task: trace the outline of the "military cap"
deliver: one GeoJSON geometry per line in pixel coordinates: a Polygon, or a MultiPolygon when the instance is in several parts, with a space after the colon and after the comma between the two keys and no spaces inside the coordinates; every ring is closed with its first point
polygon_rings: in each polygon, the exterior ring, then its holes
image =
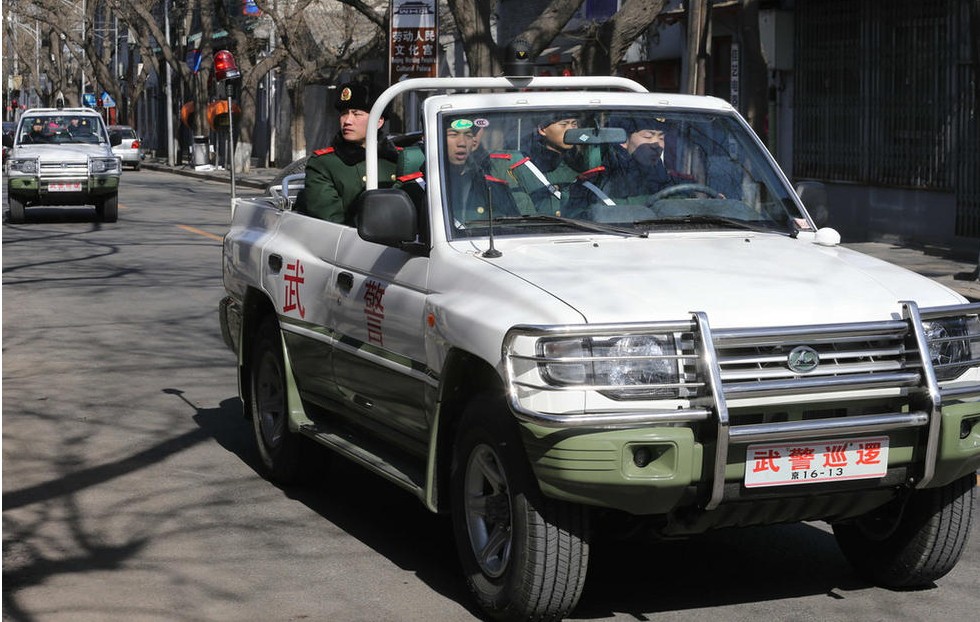
{"type": "Polygon", "coordinates": [[[641,117],[637,117],[629,115],[613,115],[606,124],[610,127],[616,127],[624,129],[628,135],[643,130],[648,130],[665,131],[667,126],[665,120],[661,118],[641,117]]]}
{"type": "Polygon", "coordinates": [[[342,112],[351,109],[370,111],[373,103],[368,86],[358,83],[345,83],[338,88],[334,105],[337,111],[342,112]]]}

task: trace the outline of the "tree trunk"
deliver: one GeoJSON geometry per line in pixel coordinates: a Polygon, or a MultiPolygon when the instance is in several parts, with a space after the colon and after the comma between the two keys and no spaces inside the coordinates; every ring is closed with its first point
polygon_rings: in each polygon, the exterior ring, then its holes
{"type": "Polygon", "coordinates": [[[744,96],[740,97],[742,104],[742,111],[750,125],[763,142],[767,142],[768,82],[766,66],[761,49],[758,13],[758,0],[744,0],[740,16],[741,64],[741,76],[740,87],[744,96]]]}
{"type": "Polygon", "coordinates": [[[305,136],[304,86],[300,85],[297,86],[287,87],[292,115],[292,122],[290,126],[292,149],[292,162],[307,155],[306,150],[307,146],[305,136]]]}
{"type": "Polygon", "coordinates": [[[664,8],[666,0],[624,0],[620,9],[609,20],[590,29],[582,46],[578,70],[581,75],[613,75],[631,45],[643,32],[647,30],[664,8]]]}
{"type": "Polygon", "coordinates": [[[706,61],[710,51],[708,47],[710,41],[708,13],[711,5],[705,0],[687,0],[687,79],[685,92],[689,94],[705,95],[706,61]]]}
{"type": "Polygon", "coordinates": [[[471,76],[495,76],[501,74],[501,66],[497,58],[499,57],[497,45],[493,38],[490,26],[490,14],[494,3],[483,1],[468,1],[450,0],[449,5],[462,39],[466,55],[467,65],[471,76]]]}

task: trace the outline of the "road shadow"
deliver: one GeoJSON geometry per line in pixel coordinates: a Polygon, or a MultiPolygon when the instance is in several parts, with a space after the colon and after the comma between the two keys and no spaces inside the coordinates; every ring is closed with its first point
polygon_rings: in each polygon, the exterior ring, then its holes
{"type": "Polygon", "coordinates": [[[94,206],[32,206],[25,209],[25,222],[16,224],[9,222],[9,211],[5,211],[5,223],[9,226],[20,226],[34,224],[70,223],[104,224],[98,220],[94,206]]]}
{"type": "MultiPolygon", "coordinates": [[[[401,569],[411,572],[439,594],[458,603],[477,615],[472,606],[455,551],[451,524],[448,517],[429,512],[416,497],[348,460],[336,455],[311,441],[309,465],[316,473],[308,477],[300,484],[280,488],[286,496],[299,502],[395,564],[401,569]]],[[[221,447],[235,454],[261,477],[261,464],[252,435],[251,423],[243,415],[240,400],[234,398],[235,406],[228,409],[201,411],[193,417],[205,434],[212,436],[221,447]]],[[[231,401],[223,400],[222,406],[231,401]]]]}
{"type": "MultiPolygon", "coordinates": [[[[47,583],[58,576],[117,571],[124,568],[149,545],[154,537],[149,529],[140,534],[132,534],[126,539],[120,533],[108,538],[93,524],[92,514],[78,500],[81,493],[163,462],[212,438],[211,432],[201,426],[163,439],[146,448],[117,459],[78,470],[72,461],[66,460],[62,466],[64,472],[59,476],[31,486],[6,491],[1,495],[4,515],[3,612],[3,619],[28,622],[37,618],[23,608],[18,598],[18,591],[47,583]],[[62,548],[54,552],[36,544],[47,540],[40,536],[50,519],[64,523],[68,537],[57,542],[62,548]],[[31,507],[36,511],[18,515],[15,511],[31,507]],[[54,506],[62,516],[51,518],[54,506]],[[122,542],[105,542],[119,538],[122,542]]],[[[212,409],[196,409],[196,418],[207,421],[227,420],[241,413],[240,401],[229,399],[212,409]]],[[[47,545],[56,547],[55,540],[47,545]]]]}
{"type": "Polygon", "coordinates": [[[857,577],[840,552],[832,534],[813,524],[795,524],[722,530],[682,540],[599,542],[593,544],[588,577],[582,599],[570,619],[586,620],[607,618],[617,613],[626,613],[637,620],[647,620],[653,615],[736,605],[824,595],[833,598],[843,598],[837,593],[870,587],[857,577]]]}
{"type": "MultiPolygon", "coordinates": [[[[605,619],[625,612],[637,620],[648,620],[650,615],[827,594],[869,587],[855,575],[839,551],[831,533],[815,525],[799,524],[724,530],[682,540],[667,541],[594,539],[584,595],[569,620],[605,619]]],[[[281,488],[286,496],[301,503],[404,570],[410,571],[436,592],[456,602],[477,616],[456,555],[450,518],[428,512],[416,497],[321,447],[316,447],[317,476],[302,485],[281,488]]],[[[203,430],[262,476],[249,421],[242,417],[240,403],[234,417],[208,410],[194,417],[203,430]]]]}

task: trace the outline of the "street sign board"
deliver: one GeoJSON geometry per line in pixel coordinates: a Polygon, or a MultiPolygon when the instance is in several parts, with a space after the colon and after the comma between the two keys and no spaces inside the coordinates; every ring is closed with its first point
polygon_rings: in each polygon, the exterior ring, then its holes
{"type": "Polygon", "coordinates": [[[438,36],[436,0],[392,0],[392,12],[389,52],[390,83],[410,78],[438,76],[438,36]]]}

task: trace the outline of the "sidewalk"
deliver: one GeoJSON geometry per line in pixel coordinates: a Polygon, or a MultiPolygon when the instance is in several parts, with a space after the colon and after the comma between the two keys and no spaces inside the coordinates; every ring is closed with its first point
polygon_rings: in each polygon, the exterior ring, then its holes
{"type": "MultiPolygon", "coordinates": [[[[208,170],[197,170],[189,164],[170,167],[165,159],[148,157],[142,162],[142,167],[151,170],[170,172],[181,175],[223,182],[230,184],[230,171],[222,168],[215,168],[208,170]]],[[[243,187],[264,190],[280,170],[276,168],[253,168],[248,173],[235,175],[236,188],[243,187]]]]}
{"type": "MultiPolygon", "coordinates": [[[[951,288],[972,301],[980,302],[980,283],[977,279],[977,265],[975,259],[956,256],[948,249],[932,246],[915,246],[886,242],[865,242],[861,243],[844,243],[845,247],[870,255],[901,266],[933,279],[951,288]]],[[[230,172],[224,169],[204,170],[199,171],[188,165],[170,168],[165,160],[146,158],[142,167],[152,170],[167,171],[177,174],[230,183],[230,172]]],[[[236,176],[236,189],[241,187],[264,190],[268,184],[278,173],[280,169],[270,168],[255,168],[247,173],[236,176]]]]}

